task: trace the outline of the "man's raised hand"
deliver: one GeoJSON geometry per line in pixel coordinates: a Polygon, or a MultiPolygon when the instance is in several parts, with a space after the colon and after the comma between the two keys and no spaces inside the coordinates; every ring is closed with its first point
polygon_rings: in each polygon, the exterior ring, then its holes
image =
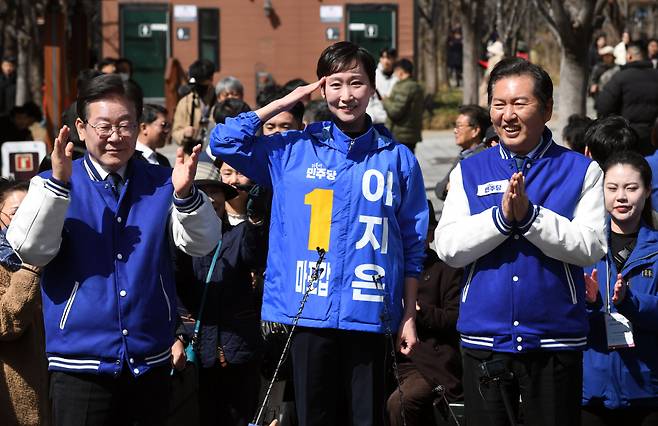
{"type": "Polygon", "coordinates": [[[181,146],[177,150],[176,159],[172,174],[172,183],[174,187],[175,194],[177,198],[186,198],[190,195],[197,167],[199,154],[201,150],[201,144],[197,144],[193,149],[192,154],[186,157],[181,146]]]}
{"type": "Polygon", "coordinates": [[[51,154],[52,172],[53,178],[62,182],[67,183],[69,182],[72,174],[72,165],[73,143],[68,141],[70,130],[68,126],[64,125],[60,130],[58,136],[55,140],[53,150],[51,154]]]}
{"type": "Polygon", "coordinates": [[[591,303],[596,302],[599,292],[598,277],[598,273],[597,269],[593,269],[591,275],[584,273],[585,289],[585,296],[586,302],[591,303]]]}

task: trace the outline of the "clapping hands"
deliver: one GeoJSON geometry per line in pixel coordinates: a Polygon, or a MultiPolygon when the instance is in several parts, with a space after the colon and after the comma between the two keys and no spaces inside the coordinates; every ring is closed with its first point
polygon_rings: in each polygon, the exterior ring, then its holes
{"type": "Polygon", "coordinates": [[[506,220],[510,222],[521,222],[528,212],[529,201],[525,191],[525,179],[521,171],[513,174],[510,179],[509,184],[503,196],[502,203],[502,212],[506,220]]]}

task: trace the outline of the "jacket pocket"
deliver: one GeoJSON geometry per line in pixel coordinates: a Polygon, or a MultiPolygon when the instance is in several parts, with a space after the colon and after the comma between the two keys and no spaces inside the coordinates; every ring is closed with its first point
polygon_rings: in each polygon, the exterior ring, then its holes
{"type": "Polygon", "coordinates": [[[160,274],[160,279],[161,289],[165,299],[167,307],[168,319],[170,323],[171,321],[171,305],[170,300],[164,286],[163,280],[161,275],[160,274]]]}
{"type": "Polygon", "coordinates": [[[573,305],[577,304],[576,287],[568,264],[563,262],[563,266],[565,271],[566,278],[569,289],[572,302],[573,305]]]}
{"type": "Polygon", "coordinates": [[[477,260],[472,263],[462,294],[462,303],[465,303],[466,301],[469,289],[474,273],[474,271],[476,266],[477,260]]]}
{"type": "Polygon", "coordinates": [[[79,287],[79,283],[77,280],[74,284],[73,288],[65,306],[64,310],[60,319],[59,327],[61,331],[64,329],[75,298],[77,292],[79,287]]]}

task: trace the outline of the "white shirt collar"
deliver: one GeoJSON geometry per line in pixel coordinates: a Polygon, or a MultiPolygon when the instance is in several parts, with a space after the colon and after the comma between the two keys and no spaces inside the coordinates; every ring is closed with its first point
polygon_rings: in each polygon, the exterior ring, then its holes
{"type": "MultiPolygon", "coordinates": [[[[101,178],[101,180],[105,180],[111,172],[103,168],[93,157],[94,156],[89,155],[89,160],[96,170],[101,178]]],[[[115,172],[120,175],[123,180],[125,180],[125,176],[127,165],[124,165],[115,172]]]]}
{"type": "Polygon", "coordinates": [[[142,152],[143,156],[149,163],[154,164],[159,164],[157,160],[156,152],[152,149],[138,140],[136,143],[136,150],[142,152]]]}

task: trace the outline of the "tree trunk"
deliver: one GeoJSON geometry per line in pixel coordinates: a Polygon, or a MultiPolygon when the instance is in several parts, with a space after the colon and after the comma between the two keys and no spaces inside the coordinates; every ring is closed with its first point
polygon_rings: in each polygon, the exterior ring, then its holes
{"type": "Polygon", "coordinates": [[[29,57],[30,43],[28,38],[24,37],[24,34],[19,33],[17,43],[18,54],[17,56],[16,79],[16,96],[15,101],[16,105],[20,106],[31,100],[29,84],[29,57]]]}
{"type": "MultiPolygon", "coordinates": [[[[558,91],[557,108],[557,122],[558,133],[560,133],[568,121],[569,116],[576,114],[584,115],[586,111],[586,100],[587,78],[588,65],[587,56],[582,53],[587,51],[588,45],[583,46],[565,46],[562,48],[560,72],[560,79],[558,91]]],[[[556,135],[554,140],[561,141],[560,135],[556,135]]]]}
{"type": "Polygon", "coordinates": [[[477,0],[469,1],[467,0],[460,0],[460,18],[462,27],[463,49],[463,104],[478,104],[478,93],[480,77],[480,66],[478,62],[480,58],[480,30],[482,26],[482,16],[483,0],[477,0]]]}
{"type": "Polygon", "coordinates": [[[421,46],[422,46],[420,50],[422,63],[423,77],[426,93],[431,94],[436,93],[438,88],[437,79],[437,56],[438,50],[435,48],[436,44],[436,36],[434,30],[424,22],[423,26],[421,46]]]}

